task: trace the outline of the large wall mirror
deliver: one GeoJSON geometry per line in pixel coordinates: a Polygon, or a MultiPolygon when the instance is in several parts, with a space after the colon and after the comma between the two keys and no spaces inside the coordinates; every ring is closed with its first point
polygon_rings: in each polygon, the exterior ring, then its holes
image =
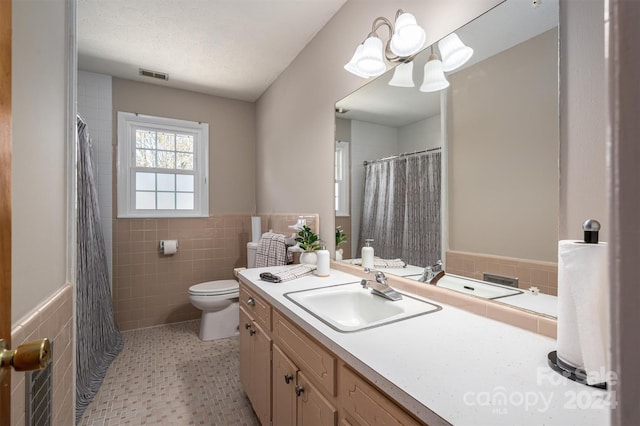
{"type": "MultiPolygon", "coordinates": [[[[406,268],[389,268],[384,271],[405,276],[418,276],[424,267],[442,259],[447,270],[480,280],[487,271],[499,276],[520,278],[518,286],[526,295],[529,287],[536,284],[540,292],[535,304],[521,306],[554,317],[556,305],[559,177],[558,54],[558,0],[546,0],[536,7],[523,0],[507,0],[454,32],[475,53],[463,67],[445,74],[450,86],[438,92],[421,92],[424,66],[431,52],[440,55],[437,43],[418,54],[413,61],[414,87],[399,87],[388,84],[395,77],[392,69],[336,103],[336,223],[346,234],[348,242],[339,246],[344,261],[357,264],[365,239],[372,238],[375,255],[384,260],[401,259],[409,264],[406,268]],[[404,202],[412,191],[422,194],[410,205],[404,202]]],[[[510,303],[508,297],[499,302],[510,303]]]]}

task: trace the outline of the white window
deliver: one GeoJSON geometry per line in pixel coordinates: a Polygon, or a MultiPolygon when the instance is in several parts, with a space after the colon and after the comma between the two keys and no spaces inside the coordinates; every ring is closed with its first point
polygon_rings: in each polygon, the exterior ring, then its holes
{"type": "Polygon", "coordinates": [[[335,206],[336,216],[349,216],[349,182],[350,172],[349,149],[349,142],[338,141],[336,142],[335,157],[335,206]]]}
{"type": "Polygon", "coordinates": [[[118,217],[124,218],[147,217],[205,217],[209,215],[208,196],[208,124],[122,112],[118,112],[118,180],[117,185],[118,217]]]}

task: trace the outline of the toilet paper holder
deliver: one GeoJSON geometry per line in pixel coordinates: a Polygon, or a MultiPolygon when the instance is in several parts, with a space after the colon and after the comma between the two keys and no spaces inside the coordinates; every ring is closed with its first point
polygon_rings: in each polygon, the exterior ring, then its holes
{"type": "Polygon", "coordinates": [[[165,249],[167,244],[164,244],[169,242],[171,243],[175,242],[175,250],[177,251],[178,247],[179,249],[179,244],[177,240],[160,240],[159,247],[161,253],[165,253],[165,249]]]}

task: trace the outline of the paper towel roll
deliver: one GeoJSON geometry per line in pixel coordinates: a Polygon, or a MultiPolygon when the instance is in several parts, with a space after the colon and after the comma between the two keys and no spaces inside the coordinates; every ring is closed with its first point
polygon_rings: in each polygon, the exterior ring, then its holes
{"type": "Polygon", "coordinates": [[[330,254],[328,250],[323,249],[316,251],[317,259],[317,266],[316,275],[321,277],[325,277],[329,276],[330,270],[330,254]]]}
{"type": "Polygon", "coordinates": [[[171,255],[176,253],[178,248],[178,241],[176,240],[161,240],[160,245],[162,254],[167,255],[171,255]]]}
{"type": "Polygon", "coordinates": [[[252,242],[257,244],[260,240],[262,234],[261,229],[261,217],[257,216],[252,216],[251,218],[252,236],[252,242]]]}
{"type": "Polygon", "coordinates": [[[587,384],[603,383],[607,380],[609,333],[609,308],[608,249],[606,243],[592,244],[576,241],[559,241],[558,260],[558,318],[557,355],[564,362],[584,370],[587,374],[587,384]]]}

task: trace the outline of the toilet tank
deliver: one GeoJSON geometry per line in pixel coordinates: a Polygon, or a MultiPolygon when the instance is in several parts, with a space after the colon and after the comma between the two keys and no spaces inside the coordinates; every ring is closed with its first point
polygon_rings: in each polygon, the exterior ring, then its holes
{"type": "Polygon", "coordinates": [[[247,267],[250,268],[254,268],[255,266],[256,254],[259,243],[256,243],[250,242],[248,243],[247,244],[247,267]]]}

